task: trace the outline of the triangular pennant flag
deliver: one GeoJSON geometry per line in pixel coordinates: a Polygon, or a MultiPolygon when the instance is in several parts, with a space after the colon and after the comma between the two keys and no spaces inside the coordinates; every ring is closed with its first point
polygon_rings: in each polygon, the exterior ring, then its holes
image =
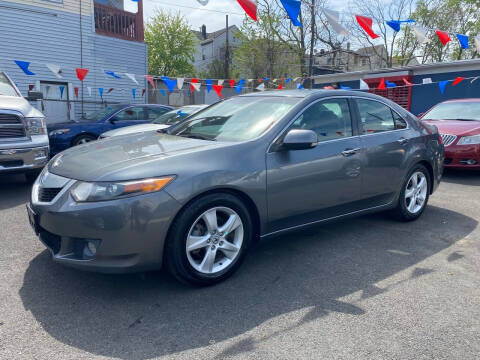
{"type": "Polygon", "coordinates": [[[291,78],[286,78],[285,81],[286,84],[290,83],[292,80],[291,78]]]}
{"type": "Polygon", "coordinates": [[[385,80],[386,79],[382,78],[380,83],[378,87],[379,90],[384,90],[386,89],[386,85],[385,80]]]}
{"type": "Polygon", "coordinates": [[[166,91],[164,89],[160,89],[160,91],[162,95],[162,96],[166,96],[166,91]]]}
{"type": "Polygon", "coordinates": [[[137,81],[135,76],[134,74],[126,73],[125,72],[125,76],[126,76],[130,79],[137,85],[139,85],[138,81],[137,81]]]}
{"type": "Polygon", "coordinates": [[[269,81],[269,78],[263,77],[262,81],[264,82],[269,81]]]}
{"type": "Polygon", "coordinates": [[[261,79],[260,77],[257,81],[259,82],[257,83],[262,83],[263,81],[262,77],[261,79]]]}
{"type": "Polygon", "coordinates": [[[283,89],[283,85],[281,82],[277,88],[277,90],[282,90],[283,89]]]}
{"type": "Polygon", "coordinates": [[[218,80],[217,84],[220,85],[222,85],[223,87],[224,81],[225,80],[218,80]]]}
{"type": "MultiPolygon", "coordinates": [[[[201,83],[192,83],[191,85],[192,89],[193,89],[198,92],[199,92],[201,87],[201,83]]],[[[193,93],[193,90],[192,91],[193,93]]]]}
{"type": "Polygon", "coordinates": [[[222,93],[223,85],[212,85],[213,89],[216,93],[219,98],[223,97],[222,96],[222,93]]]}
{"type": "Polygon", "coordinates": [[[479,35],[477,36],[476,36],[474,40],[477,51],[478,52],[480,52],[480,35],[479,35]]]}
{"type": "Polygon", "coordinates": [[[146,91],[146,90],[144,87],[142,90],[142,97],[145,95],[146,91]]]}
{"type": "Polygon", "coordinates": [[[265,89],[265,85],[266,84],[262,83],[260,85],[256,87],[257,90],[264,91],[265,89]]]}
{"type": "Polygon", "coordinates": [[[53,64],[46,64],[47,68],[59,79],[62,79],[62,70],[60,66],[53,64]]]}
{"type": "Polygon", "coordinates": [[[136,89],[134,88],[132,88],[132,96],[134,100],[136,97],[136,89]]]}
{"type": "Polygon", "coordinates": [[[89,96],[92,96],[92,87],[87,87],[87,89],[89,96]]]}
{"type": "Polygon", "coordinates": [[[387,80],[385,81],[387,88],[395,88],[396,86],[397,85],[393,82],[391,82],[387,80]]]}
{"type": "Polygon", "coordinates": [[[81,81],[83,81],[87,75],[89,71],[88,69],[78,68],[76,68],[76,72],[77,78],[81,81]]]}
{"type": "Polygon", "coordinates": [[[410,82],[404,77],[403,79],[402,79],[404,83],[407,87],[408,86],[414,85],[410,82]]]}
{"type": "Polygon", "coordinates": [[[79,87],[74,87],[74,93],[76,98],[78,99],[79,97],[79,87]]]}
{"type": "Polygon", "coordinates": [[[59,88],[61,99],[63,99],[64,89],[65,91],[65,86],[61,85],[63,86],[59,86],[59,88]]]}
{"type": "Polygon", "coordinates": [[[184,83],[184,78],[177,78],[177,86],[179,90],[180,88],[180,91],[183,87],[184,83]]]}
{"type": "Polygon", "coordinates": [[[423,84],[430,84],[432,83],[432,79],[430,78],[423,78],[422,81],[423,84]]]}
{"type": "Polygon", "coordinates": [[[110,94],[113,90],[114,92],[114,88],[109,88],[109,91],[108,89],[107,94],[110,94]]]}
{"type": "Polygon", "coordinates": [[[323,89],[330,90],[334,90],[336,89],[332,86],[324,86],[323,89]]]}
{"type": "Polygon", "coordinates": [[[229,79],[228,81],[230,85],[230,86],[232,89],[235,85],[235,80],[233,79],[229,79]]]}
{"type": "Polygon", "coordinates": [[[30,84],[29,87],[29,91],[30,91],[34,90],[35,86],[36,85],[30,84]]]}
{"type": "Polygon", "coordinates": [[[255,21],[257,21],[257,7],[256,3],[252,0],[237,0],[237,1],[247,14],[251,18],[255,21]]]}
{"type": "Polygon", "coordinates": [[[145,77],[150,84],[153,89],[156,89],[156,87],[153,77],[154,76],[148,75],[143,76],[145,77]]]}
{"type": "Polygon", "coordinates": [[[452,86],[455,86],[460,83],[464,80],[466,79],[463,77],[458,77],[453,81],[452,86]]]}
{"type": "Polygon", "coordinates": [[[281,0],[281,2],[288,16],[292,22],[293,25],[302,27],[303,26],[301,22],[298,19],[300,13],[301,7],[301,1],[293,0],[281,0]]]}
{"type": "Polygon", "coordinates": [[[460,44],[463,49],[469,49],[469,37],[466,35],[460,34],[456,34],[456,36],[460,44]]]}
{"type": "Polygon", "coordinates": [[[386,24],[391,27],[394,31],[399,32],[401,27],[401,25],[400,21],[394,20],[389,20],[391,21],[386,21],[386,24]]]}
{"type": "Polygon", "coordinates": [[[99,90],[100,97],[102,98],[103,101],[103,97],[104,89],[102,88],[97,89],[99,90]]]}
{"type": "Polygon", "coordinates": [[[451,41],[450,37],[449,37],[448,33],[440,30],[436,30],[436,33],[438,37],[444,46],[449,42],[451,41]]]}
{"type": "Polygon", "coordinates": [[[447,84],[450,81],[448,80],[444,80],[446,81],[440,81],[438,84],[442,95],[443,93],[444,95],[445,88],[447,84]]]}
{"type": "Polygon", "coordinates": [[[208,93],[210,92],[212,88],[213,82],[211,79],[206,79],[205,82],[206,82],[207,92],[208,93]]]}
{"type": "Polygon", "coordinates": [[[373,20],[371,18],[363,16],[358,15],[354,15],[358,23],[367,34],[373,39],[380,37],[376,34],[375,34],[372,28],[373,24],[373,20]]]}
{"type": "Polygon", "coordinates": [[[369,85],[362,79],[360,79],[359,82],[360,83],[359,88],[362,90],[367,90],[369,89],[369,85]]]}
{"type": "Polygon", "coordinates": [[[177,84],[177,79],[173,80],[165,76],[160,78],[163,80],[167,87],[170,93],[172,93],[174,91],[175,87],[177,84]]]}
{"type": "Polygon", "coordinates": [[[336,11],[331,10],[323,8],[323,12],[327,20],[327,21],[332,28],[338,35],[342,35],[346,36],[350,34],[348,31],[344,26],[340,24],[339,19],[339,13],[336,11]]]}
{"type": "Polygon", "coordinates": [[[204,6],[207,5],[209,0],[197,0],[200,4],[204,6]]]}
{"type": "Polygon", "coordinates": [[[422,27],[418,26],[413,26],[413,30],[417,39],[420,44],[426,43],[431,41],[431,39],[427,38],[427,32],[428,30],[422,27]]]}
{"type": "Polygon", "coordinates": [[[276,83],[278,79],[276,79],[276,78],[271,81],[275,84],[276,83]]]}
{"type": "Polygon", "coordinates": [[[120,76],[113,71],[111,71],[107,70],[109,71],[104,71],[105,74],[112,77],[116,79],[121,79],[121,76],[120,76]]]}
{"type": "MultiPolygon", "coordinates": [[[[192,78],[190,82],[191,82],[190,89],[191,93],[192,92],[197,88],[193,85],[198,83],[198,79],[196,78],[192,78]]],[[[200,88],[199,86],[197,91],[199,91],[199,87],[200,88]]]]}
{"type": "Polygon", "coordinates": [[[27,75],[32,76],[36,74],[29,70],[30,62],[15,60],[14,61],[23,72],[27,75]]]}
{"type": "Polygon", "coordinates": [[[345,90],[350,90],[351,88],[352,87],[340,85],[340,89],[345,90]]]}
{"type": "Polygon", "coordinates": [[[297,85],[297,89],[304,89],[303,85],[301,84],[303,83],[298,83],[297,85]]]}

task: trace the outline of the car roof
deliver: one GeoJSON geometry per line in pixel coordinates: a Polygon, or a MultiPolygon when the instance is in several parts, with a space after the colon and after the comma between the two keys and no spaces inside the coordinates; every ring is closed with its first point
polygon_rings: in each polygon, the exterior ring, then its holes
{"type": "Polygon", "coordinates": [[[387,99],[378,95],[372,94],[365,91],[355,90],[346,90],[336,89],[332,90],[328,89],[313,89],[311,90],[303,89],[301,90],[270,90],[242,95],[240,96],[247,97],[254,97],[258,96],[273,97],[283,97],[310,98],[315,98],[335,96],[357,96],[368,97],[374,99],[378,99],[380,98],[385,100],[387,99]]]}

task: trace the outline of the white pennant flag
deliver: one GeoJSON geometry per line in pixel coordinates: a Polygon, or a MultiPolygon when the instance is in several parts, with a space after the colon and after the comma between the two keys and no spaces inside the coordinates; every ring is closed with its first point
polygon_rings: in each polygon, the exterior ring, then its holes
{"type": "Polygon", "coordinates": [[[260,85],[256,87],[257,90],[264,91],[265,89],[265,85],[266,84],[262,83],[260,85]]]}
{"type": "Polygon", "coordinates": [[[201,83],[191,83],[191,84],[196,91],[198,92],[200,91],[201,83]]]}
{"type": "Polygon", "coordinates": [[[254,79],[248,79],[248,83],[250,83],[254,81],[254,79]]]}
{"type": "Polygon", "coordinates": [[[224,80],[218,80],[218,85],[220,85],[220,86],[224,84],[224,80]]]}
{"type": "Polygon", "coordinates": [[[301,77],[297,77],[292,80],[295,82],[297,82],[300,78],[301,80],[301,77]]]}
{"type": "Polygon", "coordinates": [[[277,81],[277,79],[273,79],[273,83],[276,83],[277,81]]]}
{"type": "Polygon", "coordinates": [[[87,87],[87,90],[90,97],[92,94],[92,87],[87,87]]]}
{"type": "Polygon", "coordinates": [[[360,81],[360,89],[363,90],[368,90],[369,88],[368,84],[362,79],[358,80],[360,81]]]}
{"type": "Polygon", "coordinates": [[[335,32],[339,35],[345,35],[345,36],[349,35],[348,31],[347,30],[344,26],[340,24],[339,19],[339,13],[336,11],[331,10],[327,9],[324,8],[323,11],[326,18],[329,24],[335,32]]]}
{"type": "Polygon", "coordinates": [[[423,84],[430,84],[432,83],[432,79],[430,78],[423,78],[422,81],[423,84]]]}
{"type": "Polygon", "coordinates": [[[46,64],[47,68],[51,70],[54,75],[59,79],[62,79],[61,73],[62,75],[62,70],[60,66],[53,64],[46,64]]]}
{"type": "Polygon", "coordinates": [[[136,79],[134,74],[125,73],[126,76],[132,80],[135,84],[139,85],[138,81],[136,79]]]}
{"type": "Polygon", "coordinates": [[[180,91],[183,87],[184,83],[184,78],[177,78],[177,86],[179,90],[180,88],[180,91]]]}
{"type": "Polygon", "coordinates": [[[477,49],[478,52],[480,52],[480,35],[478,36],[476,36],[474,40],[475,41],[475,45],[477,49]]]}
{"type": "Polygon", "coordinates": [[[426,43],[431,41],[431,39],[427,38],[427,29],[424,28],[419,26],[413,26],[413,28],[415,35],[420,44],[426,43]]]}
{"type": "Polygon", "coordinates": [[[208,4],[209,0],[197,0],[200,4],[204,6],[208,4]]]}

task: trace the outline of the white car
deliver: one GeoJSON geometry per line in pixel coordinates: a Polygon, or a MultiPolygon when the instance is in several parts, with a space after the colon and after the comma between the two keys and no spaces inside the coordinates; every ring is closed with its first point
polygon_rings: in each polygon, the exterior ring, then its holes
{"type": "Polygon", "coordinates": [[[209,105],[189,105],[168,112],[162,115],[150,123],[130,126],[120,128],[108,131],[100,135],[99,139],[109,138],[116,136],[152,131],[168,128],[176,124],[190,116],[198,112],[209,105]]]}

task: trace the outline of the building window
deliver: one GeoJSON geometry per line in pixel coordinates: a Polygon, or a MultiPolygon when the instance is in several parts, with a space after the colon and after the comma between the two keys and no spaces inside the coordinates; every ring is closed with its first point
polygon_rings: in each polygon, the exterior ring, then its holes
{"type": "Polygon", "coordinates": [[[206,48],[204,47],[202,47],[202,60],[206,60],[206,48]]]}

